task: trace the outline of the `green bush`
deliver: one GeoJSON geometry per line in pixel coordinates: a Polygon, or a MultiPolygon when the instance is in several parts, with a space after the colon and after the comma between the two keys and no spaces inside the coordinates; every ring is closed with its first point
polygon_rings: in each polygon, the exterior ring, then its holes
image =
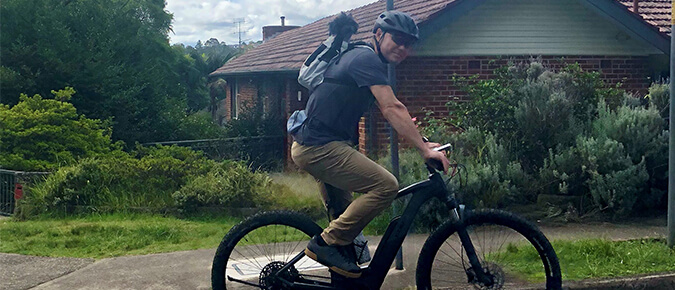
{"type": "MultiPolygon", "coordinates": [[[[474,127],[460,133],[442,136],[446,141],[454,144],[454,151],[451,155],[451,159],[463,165],[458,174],[453,177],[448,184],[452,191],[456,193],[460,202],[467,205],[471,208],[500,207],[516,202],[520,203],[527,202],[522,200],[526,195],[522,194],[523,188],[529,184],[529,177],[523,171],[519,163],[511,161],[510,154],[505,147],[497,143],[497,138],[491,133],[485,134],[474,127]]],[[[415,148],[401,151],[399,155],[400,186],[403,187],[426,179],[428,174],[424,161],[415,148]]],[[[422,207],[415,225],[418,230],[426,230],[434,228],[447,218],[448,212],[444,204],[435,200],[422,207]]],[[[378,162],[391,171],[391,162],[389,157],[383,157],[378,162]]],[[[530,200],[535,197],[529,196],[530,200]]]]}
{"type": "Polygon", "coordinates": [[[78,159],[99,156],[119,149],[121,145],[112,143],[110,123],[94,119],[89,119],[78,113],[69,100],[75,93],[74,89],[68,87],[63,90],[52,91],[56,99],[44,99],[39,94],[32,97],[22,94],[19,103],[11,107],[0,104],[0,168],[4,168],[23,171],[52,171],[62,166],[74,164],[78,159]]]}
{"type": "MultiPolygon", "coordinates": [[[[667,133],[662,113],[666,106],[664,85],[655,85],[650,88],[648,109],[642,101],[620,90],[620,86],[605,86],[596,72],[582,72],[578,65],[570,66],[559,72],[554,72],[533,61],[529,64],[519,64],[499,69],[495,80],[459,79],[472,97],[471,102],[449,106],[455,111],[445,118],[430,119],[431,113],[423,123],[429,125],[421,131],[443,142],[451,142],[456,146],[452,158],[466,166],[466,175],[453,179],[453,187],[460,188],[462,201],[471,206],[501,207],[514,203],[534,203],[539,194],[577,195],[592,204],[585,203],[581,213],[598,210],[618,216],[661,207],[667,188],[667,133]]],[[[437,216],[432,208],[427,212],[430,222],[437,216]]]]}
{"type": "Polygon", "coordinates": [[[577,136],[589,130],[590,122],[597,114],[597,102],[604,98],[612,109],[623,103],[626,98],[626,94],[614,87],[606,87],[597,72],[583,72],[579,65],[569,65],[556,74],[535,61],[530,63],[511,64],[496,71],[497,79],[477,81],[473,78],[457,80],[471,96],[471,102],[461,103],[449,103],[450,108],[455,111],[452,115],[455,126],[462,128],[476,127],[481,131],[490,132],[497,135],[503,144],[511,150],[528,173],[532,173],[541,168],[550,148],[572,146],[577,136]]]}
{"type": "Polygon", "coordinates": [[[83,159],[73,165],[61,167],[42,182],[31,187],[30,193],[20,206],[23,216],[28,217],[35,215],[48,214],[60,215],[77,213],[118,211],[136,207],[143,207],[159,209],[175,206],[171,194],[196,176],[203,175],[218,165],[216,162],[205,158],[201,153],[177,146],[158,146],[149,148],[139,147],[130,153],[118,151],[105,156],[83,159]]]}
{"type": "Polygon", "coordinates": [[[670,93],[668,84],[653,84],[649,89],[649,94],[645,97],[648,99],[650,108],[657,110],[663,118],[669,117],[670,112],[669,111],[670,93]]]}
{"type": "Polygon", "coordinates": [[[246,165],[238,162],[224,162],[204,175],[196,177],[172,194],[177,206],[186,212],[191,213],[195,212],[198,207],[211,206],[244,207],[257,207],[265,202],[264,198],[274,194],[271,179],[265,174],[252,172],[246,165]]]}
{"type": "Polygon", "coordinates": [[[31,187],[30,194],[20,202],[19,218],[28,218],[40,215],[60,216],[96,212],[116,212],[136,209],[151,212],[163,212],[178,208],[183,214],[196,214],[199,207],[244,208],[276,209],[280,208],[304,211],[316,217],[323,215],[323,207],[319,199],[299,195],[286,185],[275,183],[264,171],[253,172],[245,163],[227,160],[219,162],[208,159],[200,152],[177,146],[158,146],[148,147],[138,146],[130,153],[116,151],[112,154],[95,158],[85,158],[71,166],[64,166],[49,176],[46,180],[31,187]]]}
{"type": "Polygon", "coordinates": [[[260,100],[252,104],[245,102],[242,107],[242,111],[236,119],[229,120],[224,126],[226,132],[225,135],[229,137],[271,136],[279,136],[283,134],[283,127],[278,124],[282,123],[279,115],[266,113],[262,105],[264,100],[260,100]]]}

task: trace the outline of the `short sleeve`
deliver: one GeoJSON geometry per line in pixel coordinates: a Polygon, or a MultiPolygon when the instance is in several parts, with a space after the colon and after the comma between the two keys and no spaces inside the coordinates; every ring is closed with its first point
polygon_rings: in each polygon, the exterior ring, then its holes
{"type": "Polygon", "coordinates": [[[354,80],[359,87],[369,87],[375,85],[389,85],[387,70],[387,66],[380,60],[378,56],[370,51],[364,51],[355,57],[350,64],[348,69],[348,73],[354,80]]]}

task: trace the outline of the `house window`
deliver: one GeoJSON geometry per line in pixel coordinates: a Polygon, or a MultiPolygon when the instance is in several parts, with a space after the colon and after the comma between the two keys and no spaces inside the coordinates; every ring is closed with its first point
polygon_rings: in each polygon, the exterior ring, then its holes
{"type": "Polygon", "coordinates": [[[230,113],[231,111],[231,119],[238,119],[239,103],[238,99],[239,93],[237,79],[233,79],[230,84],[231,108],[230,113]]]}

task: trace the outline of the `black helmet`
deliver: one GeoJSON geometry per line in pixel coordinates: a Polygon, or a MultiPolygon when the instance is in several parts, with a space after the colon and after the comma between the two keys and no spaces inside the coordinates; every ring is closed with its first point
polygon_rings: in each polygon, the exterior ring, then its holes
{"type": "Polygon", "coordinates": [[[392,10],[383,12],[376,20],[373,32],[374,34],[380,27],[384,32],[393,30],[400,32],[415,38],[415,40],[419,40],[419,30],[417,25],[410,15],[403,12],[392,10]]]}

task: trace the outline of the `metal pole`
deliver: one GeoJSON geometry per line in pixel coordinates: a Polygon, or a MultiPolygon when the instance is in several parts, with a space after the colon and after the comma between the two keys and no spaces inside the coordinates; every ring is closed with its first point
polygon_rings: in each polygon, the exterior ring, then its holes
{"type": "Polygon", "coordinates": [[[675,31],[675,4],[671,3],[671,7],[672,11],[671,16],[671,32],[670,67],[670,101],[669,105],[670,109],[669,124],[669,173],[668,196],[668,237],[667,242],[669,247],[672,248],[675,246],[675,168],[675,134],[673,133],[675,130],[675,119],[673,118],[675,115],[675,63],[675,38],[673,38],[673,34],[675,31]]]}
{"type": "MultiPolygon", "coordinates": [[[[398,135],[394,128],[390,126],[390,145],[391,153],[392,169],[392,173],[399,181],[399,163],[398,140],[398,135]]],[[[395,67],[391,62],[388,66],[388,77],[392,88],[396,93],[396,78],[395,67]]],[[[398,270],[403,270],[402,247],[398,251],[395,262],[395,268],[398,270]]],[[[393,0],[387,0],[387,10],[394,10],[394,5],[393,0]]],[[[394,210],[395,214],[398,211],[394,203],[394,210]]]]}

